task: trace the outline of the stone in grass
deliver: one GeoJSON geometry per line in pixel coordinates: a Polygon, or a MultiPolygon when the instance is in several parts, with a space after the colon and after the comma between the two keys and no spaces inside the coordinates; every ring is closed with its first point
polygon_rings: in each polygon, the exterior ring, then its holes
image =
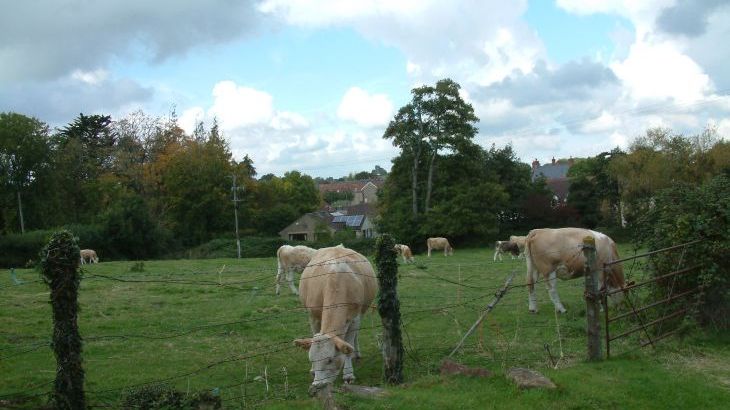
{"type": "Polygon", "coordinates": [[[490,377],[494,374],[492,372],[484,368],[471,368],[467,366],[457,363],[447,359],[448,360],[444,360],[440,368],[440,373],[442,376],[447,375],[455,375],[453,374],[462,375],[482,377],[490,377]]]}
{"type": "Polygon", "coordinates": [[[544,388],[553,389],[557,387],[551,380],[536,371],[523,368],[511,368],[507,373],[507,375],[511,380],[517,384],[520,389],[535,388],[544,388]]]}
{"type": "Polygon", "coordinates": [[[343,384],[341,387],[341,391],[353,394],[357,396],[370,398],[374,398],[386,396],[388,393],[386,390],[378,387],[366,386],[350,384],[343,384]]]}

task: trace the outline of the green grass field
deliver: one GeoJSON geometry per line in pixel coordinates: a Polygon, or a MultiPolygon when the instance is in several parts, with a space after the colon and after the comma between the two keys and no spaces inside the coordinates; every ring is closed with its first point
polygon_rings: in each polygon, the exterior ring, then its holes
{"type": "MultiPolygon", "coordinates": [[[[527,313],[527,289],[518,286],[510,290],[454,359],[460,363],[484,367],[496,373],[492,378],[440,377],[438,367],[514,269],[518,272],[512,285],[524,284],[524,260],[493,263],[491,249],[457,249],[454,257],[416,255],[416,265],[401,265],[399,287],[406,353],[404,385],[390,388],[386,398],[364,399],[338,393],[336,398],[344,407],[353,409],[538,408],[572,409],[585,408],[727,408],[730,400],[730,335],[696,333],[682,339],[666,339],[655,349],[637,349],[638,335],[611,345],[616,357],[601,363],[585,363],[583,280],[559,282],[559,292],[568,312],[557,317],[543,285],[538,285],[539,314],[527,313]],[[503,375],[512,366],[532,367],[553,379],[559,388],[551,391],[519,391],[503,375]]],[[[291,344],[293,339],[310,335],[306,312],[285,286],[280,297],[274,296],[275,258],[144,261],[144,272],[131,272],[132,262],[110,262],[84,266],[85,277],[81,285],[79,328],[85,341],[83,353],[88,404],[118,408],[126,391],[147,383],[164,382],[184,392],[214,391],[221,396],[225,408],[321,408],[319,403],[308,397],[309,365],[306,353],[291,344]]],[[[55,359],[48,345],[52,330],[48,289],[34,270],[17,270],[17,277],[26,283],[15,286],[7,270],[0,281],[0,401],[0,405],[33,408],[43,403],[54,379],[55,359]]],[[[382,360],[377,346],[382,333],[378,313],[371,312],[363,319],[360,342],[364,358],[354,366],[358,385],[382,385],[382,360]]],[[[641,270],[626,269],[631,280],[642,278],[641,270]]]]}

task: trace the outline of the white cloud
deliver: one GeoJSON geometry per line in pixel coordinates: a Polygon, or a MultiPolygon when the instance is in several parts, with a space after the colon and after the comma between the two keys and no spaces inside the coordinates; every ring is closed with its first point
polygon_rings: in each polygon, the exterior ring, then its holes
{"type": "Polygon", "coordinates": [[[344,95],[337,111],[338,117],[344,120],[352,121],[360,126],[369,127],[381,127],[387,125],[393,114],[393,105],[387,95],[383,94],[371,94],[364,90],[358,87],[351,87],[344,95]]]}
{"type": "Polygon", "coordinates": [[[97,70],[89,71],[76,70],[71,74],[71,78],[89,85],[98,85],[104,82],[108,77],[108,71],[101,69],[95,69],[97,70]]]}
{"type": "Polygon", "coordinates": [[[179,116],[178,120],[178,124],[186,133],[191,134],[194,130],[197,124],[201,121],[205,121],[205,112],[203,108],[199,107],[193,107],[183,111],[183,113],[179,116]]]}
{"type": "Polygon", "coordinates": [[[621,125],[621,121],[617,117],[606,111],[602,111],[601,115],[584,123],[581,128],[581,132],[589,134],[600,133],[604,133],[611,130],[615,129],[621,125]]]}
{"type": "Polygon", "coordinates": [[[246,126],[268,123],[272,118],[274,114],[273,109],[273,97],[267,93],[250,88],[236,85],[233,81],[221,81],[214,86],[213,91],[214,102],[212,106],[208,111],[208,117],[217,117],[223,129],[233,129],[246,126]]]}
{"type": "Polygon", "coordinates": [[[668,42],[645,42],[640,40],[631,47],[628,57],[623,61],[614,62],[611,66],[618,78],[622,81],[631,97],[636,100],[673,98],[675,100],[691,103],[702,98],[711,90],[711,83],[709,78],[695,62],[677,49],[674,45],[668,42]]]}

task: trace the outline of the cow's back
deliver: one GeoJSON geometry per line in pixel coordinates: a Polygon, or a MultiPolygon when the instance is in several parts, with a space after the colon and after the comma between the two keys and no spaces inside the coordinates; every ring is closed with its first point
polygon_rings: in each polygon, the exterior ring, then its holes
{"type": "Polygon", "coordinates": [[[360,312],[365,312],[375,297],[377,290],[377,282],[375,273],[368,259],[356,251],[339,246],[317,250],[302,273],[300,281],[300,299],[304,306],[308,308],[314,317],[322,317],[322,306],[334,305],[333,298],[342,297],[347,294],[348,304],[359,306],[360,312]]]}
{"type": "Polygon", "coordinates": [[[602,233],[587,229],[570,227],[553,229],[548,228],[531,230],[525,241],[526,247],[526,256],[530,258],[530,262],[540,274],[545,275],[554,270],[561,264],[566,267],[573,277],[583,275],[586,262],[582,248],[584,238],[589,236],[594,238],[597,252],[597,262],[601,265],[618,259],[618,254],[614,240],[602,233]]]}

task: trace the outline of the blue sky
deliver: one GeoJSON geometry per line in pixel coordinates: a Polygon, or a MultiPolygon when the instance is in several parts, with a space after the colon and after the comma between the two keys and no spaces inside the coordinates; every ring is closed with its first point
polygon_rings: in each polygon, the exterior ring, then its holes
{"type": "Polygon", "coordinates": [[[81,112],[108,114],[119,120],[139,110],[152,117],[166,117],[173,108],[185,130],[218,119],[237,159],[249,154],[261,175],[298,169],[314,176],[340,176],[381,165],[387,169],[397,152],[381,135],[397,109],[409,101],[411,88],[449,77],[461,84],[464,98],[472,104],[480,121],[477,142],[484,146],[511,144],[522,161],[594,155],[617,146],[626,147],[649,127],[661,126],[692,135],[712,126],[720,138],[730,135],[730,71],[725,69],[730,49],[719,47],[730,34],[730,5],[714,0],[581,1],[411,0],[327,0],[177,1],[113,0],[102,2],[39,0],[8,5],[0,20],[0,110],[32,115],[56,127],[68,123],[81,112]]]}

